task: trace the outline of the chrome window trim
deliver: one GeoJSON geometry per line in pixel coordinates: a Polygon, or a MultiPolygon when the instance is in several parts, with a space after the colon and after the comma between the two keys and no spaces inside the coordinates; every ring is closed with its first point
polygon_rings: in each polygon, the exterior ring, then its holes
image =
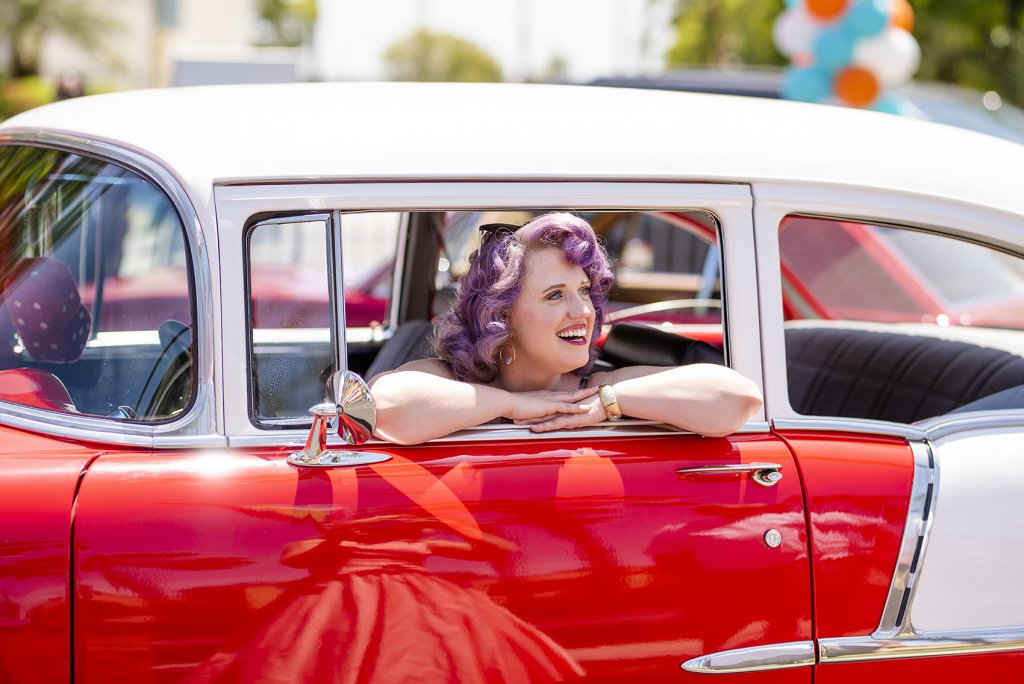
{"type": "Polygon", "coordinates": [[[727,674],[809,667],[815,664],[814,641],[797,641],[728,650],[696,657],[681,664],[681,669],[689,672],[701,674],[727,674]]]}
{"type": "MultiPolygon", "coordinates": [[[[262,417],[258,415],[255,404],[253,363],[256,349],[254,339],[257,329],[252,326],[252,281],[251,238],[256,229],[267,226],[320,222],[324,225],[327,248],[326,260],[328,287],[344,288],[342,283],[334,283],[335,273],[340,273],[339,267],[341,254],[334,244],[334,221],[338,212],[320,212],[290,214],[253,221],[245,226],[243,233],[242,259],[245,299],[245,327],[246,393],[249,418],[254,426],[273,429],[275,424],[299,421],[303,418],[262,417]]],[[[329,314],[333,318],[340,315],[341,326],[344,326],[344,290],[340,289],[339,293],[331,298],[329,314]],[[339,300],[341,312],[337,313],[339,300]]],[[[347,369],[337,363],[339,345],[334,338],[336,326],[332,325],[328,329],[329,343],[333,347],[332,356],[337,368],[347,369]]],[[[343,361],[347,361],[347,355],[342,355],[343,361]]]]}
{"type": "Polygon", "coordinates": [[[799,418],[775,418],[771,422],[775,429],[781,431],[822,431],[880,435],[900,437],[910,440],[924,440],[928,437],[925,431],[913,425],[884,421],[835,417],[801,417],[799,418]]]}
{"type": "MultiPolygon", "coordinates": [[[[357,447],[347,445],[335,434],[328,435],[328,445],[343,447],[350,451],[358,451],[363,448],[377,450],[418,448],[423,446],[496,441],[512,444],[516,443],[531,444],[539,440],[583,440],[670,436],[685,436],[700,437],[695,433],[679,429],[666,424],[649,421],[627,419],[614,422],[606,421],[589,427],[543,433],[530,432],[529,427],[504,424],[494,424],[471,427],[453,434],[416,445],[399,445],[375,438],[357,447]]],[[[268,434],[229,437],[230,446],[260,447],[273,446],[303,446],[308,436],[309,428],[308,423],[303,429],[281,430],[268,434]]],[[[768,434],[771,428],[767,422],[751,421],[732,434],[768,434]]]]}
{"type": "Polygon", "coordinates": [[[212,282],[209,252],[200,225],[199,216],[180,179],[157,161],[137,151],[106,142],[54,131],[19,129],[11,129],[0,134],[0,145],[19,145],[70,152],[122,166],[152,183],[168,197],[181,219],[192,265],[192,291],[197,315],[193,322],[195,347],[195,398],[188,410],[171,420],[152,424],[120,422],[101,417],[51,411],[0,401],[0,423],[36,432],[67,438],[153,448],[179,448],[183,445],[202,446],[222,446],[227,442],[217,433],[216,398],[214,383],[214,327],[212,288],[199,286],[212,282]]]}

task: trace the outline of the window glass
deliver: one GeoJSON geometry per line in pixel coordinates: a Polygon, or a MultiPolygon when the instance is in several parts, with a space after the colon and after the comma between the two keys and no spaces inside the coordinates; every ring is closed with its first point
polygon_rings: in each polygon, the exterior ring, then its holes
{"type": "Polygon", "coordinates": [[[1024,406],[1024,350],[1024,263],[1019,257],[973,243],[918,230],[814,217],[790,216],[779,227],[790,403],[800,413],[913,422],[955,411],[986,410],[1024,406]]]}
{"type": "Polygon", "coordinates": [[[180,217],[164,194],[145,179],[121,167],[71,153],[27,147],[4,146],[0,150],[0,277],[3,295],[0,310],[0,398],[40,408],[131,421],[161,421],[186,409],[192,391],[192,303],[187,251],[180,217]]]}
{"type": "MultiPolygon", "coordinates": [[[[296,217],[258,222],[247,235],[249,306],[252,336],[251,367],[252,414],[256,421],[270,425],[276,420],[307,420],[309,407],[323,399],[325,383],[335,368],[332,337],[333,308],[329,276],[331,220],[296,217]]],[[[339,223],[345,289],[346,341],[357,354],[373,338],[367,328],[377,328],[386,321],[395,256],[395,242],[402,214],[387,212],[343,215],[339,223]]],[[[350,367],[361,372],[358,363],[353,367],[350,353],[350,367]]]]}
{"type": "Polygon", "coordinates": [[[257,225],[248,233],[249,305],[252,339],[251,364],[251,393],[254,417],[258,420],[305,416],[310,406],[321,400],[325,380],[335,368],[331,342],[332,313],[328,272],[330,256],[328,245],[329,222],[325,219],[300,220],[271,220],[257,225]]]}

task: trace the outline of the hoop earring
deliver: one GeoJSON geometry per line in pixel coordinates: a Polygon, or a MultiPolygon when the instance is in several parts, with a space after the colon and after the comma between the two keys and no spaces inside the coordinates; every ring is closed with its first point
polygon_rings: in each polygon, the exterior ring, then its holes
{"type": "Polygon", "coordinates": [[[509,366],[513,364],[516,359],[516,352],[514,346],[508,342],[499,349],[499,359],[504,365],[509,366]]]}

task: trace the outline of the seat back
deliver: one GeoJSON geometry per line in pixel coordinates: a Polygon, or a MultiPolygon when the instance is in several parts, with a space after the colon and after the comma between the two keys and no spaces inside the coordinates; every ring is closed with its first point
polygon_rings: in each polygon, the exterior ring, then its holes
{"type": "Polygon", "coordinates": [[[367,370],[365,379],[369,380],[378,374],[395,369],[407,362],[430,357],[431,351],[429,341],[434,328],[430,321],[422,320],[411,320],[399,325],[390,339],[386,341],[367,370]]]}
{"type": "Polygon", "coordinates": [[[1006,351],[927,336],[833,328],[793,328],[786,331],[786,350],[790,405],[801,414],[874,419],[908,423],[943,414],[980,399],[1024,383],[1024,358],[1006,351]]]}

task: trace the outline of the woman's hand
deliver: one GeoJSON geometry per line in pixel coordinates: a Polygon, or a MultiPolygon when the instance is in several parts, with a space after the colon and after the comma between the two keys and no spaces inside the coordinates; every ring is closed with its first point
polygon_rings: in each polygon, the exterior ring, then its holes
{"type": "Polygon", "coordinates": [[[510,392],[509,408],[502,416],[508,418],[521,425],[530,425],[553,419],[558,416],[575,417],[587,413],[590,409],[584,400],[596,398],[598,388],[586,388],[570,392],[556,391],[510,392]]]}
{"type": "Polygon", "coordinates": [[[578,400],[574,407],[578,409],[574,412],[567,412],[526,420],[515,420],[516,424],[525,425],[530,425],[533,432],[545,432],[562,429],[577,428],[592,425],[606,420],[607,416],[605,409],[597,394],[598,388],[594,387],[585,389],[591,394],[578,400]]]}

